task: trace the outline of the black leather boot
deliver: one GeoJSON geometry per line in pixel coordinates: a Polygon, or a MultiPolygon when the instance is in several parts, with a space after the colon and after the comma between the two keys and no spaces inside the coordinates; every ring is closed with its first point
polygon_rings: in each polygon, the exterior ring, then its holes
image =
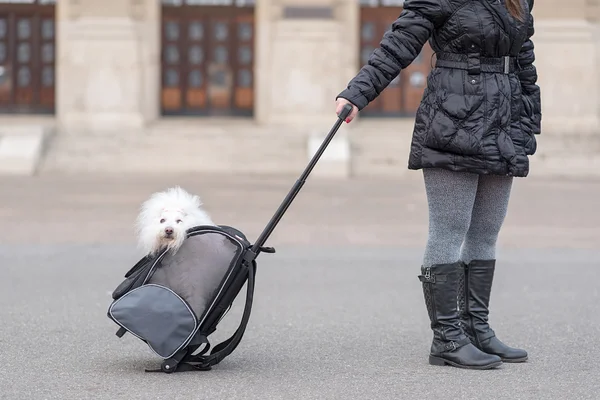
{"type": "Polygon", "coordinates": [[[525,350],[509,347],[497,338],[494,331],[490,326],[488,322],[490,296],[495,268],[495,260],[474,260],[468,264],[464,264],[464,272],[461,277],[459,299],[459,311],[461,323],[463,329],[474,345],[484,352],[498,356],[505,362],[525,362],[529,356],[525,350]]]}
{"type": "Polygon", "coordinates": [[[425,301],[431,323],[431,328],[433,332],[433,339],[429,359],[429,363],[433,365],[450,365],[461,368],[476,369],[488,369],[496,367],[502,364],[500,357],[484,353],[472,344],[461,328],[458,315],[457,304],[458,282],[463,266],[461,262],[450,264],[440,264],[429,267],[422,267],[419,278],[422,283],[425,301]]]}

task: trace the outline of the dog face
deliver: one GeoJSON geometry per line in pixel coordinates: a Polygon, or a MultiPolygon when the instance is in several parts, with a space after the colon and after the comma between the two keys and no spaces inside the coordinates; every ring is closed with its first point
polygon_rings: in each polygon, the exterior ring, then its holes
{"type": "Polygon", "coordinates": [[[163,227],[162,232],[162,237],[165,239],[173,239],[180,235],[183,230],[185,215],[181,210],[166,210],[161,213],[159,223],[163,227]]]}
{"type": "Polygon", "coordinates": [[[186,237],[186,214],[182,210],[176,209],[163,209],[159,216],[156,227],[156,242],[155,249],[166,248],[178,248],[186,237]]]}
{"type": "Polygon", "coordinates": [[[188,193],[177,186],[164,192],[154,193],[142,206],[137,222],[139,244],[146,254],[155,254],[165,248],[175,251],[182,245],[187,235],[187,230],[195,226],[204,225],[214,225],[210,217],[201,207],[201,203],[199,198],[188,193]]]}

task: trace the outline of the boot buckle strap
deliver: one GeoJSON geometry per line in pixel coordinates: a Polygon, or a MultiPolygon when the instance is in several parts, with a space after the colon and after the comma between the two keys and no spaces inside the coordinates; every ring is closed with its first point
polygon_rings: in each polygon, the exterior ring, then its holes
{"type": "Polygon", "coordinates": [[[447,351],[454,351],[460,347],[455,343],[457,342],[452,341],[447,343],[444,346],[444,350],[447,351]]]}
{"type": "Polygon", "coordinates": [[[454,351],[472,342],[471,341],[467,336],[466,338],[456,341],[451,341],[444,344],[444,350],[449,351],[449,352],[454,351]]]}

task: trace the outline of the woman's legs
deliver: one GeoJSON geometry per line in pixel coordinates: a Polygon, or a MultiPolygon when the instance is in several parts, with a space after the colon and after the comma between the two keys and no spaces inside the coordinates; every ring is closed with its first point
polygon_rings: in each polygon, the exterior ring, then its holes
{"type": "Polygon", "coordinates": [[[486,175],[479,177],[477,187],[470,223],[463,245],[461,253],[461,260],[468,263],[474,260],[490,260],[495,259],[497,238],[502,226],[507,212],[511,192],[513,177],[503,176],[486,175]]]}
{"type": "Polygon", "coordinates": [[[461,260],[467,263],[473,260],[490,260],[495,258],[496,242],[507,212],[513,181],[512,177],[490,175],[480,176],[474,174],[454,172],[440,169],[423,169],[429,212],[429,235],[424,256],[423,265],[429,265],[454,262],[461,260]]]}
{"type": "Polygon", "coordinates": [[[473,207],[476,197],[478,182],[478,176],[474,174],[454,172],[441,169],[424,169],[423,172],[429,211],[429,234],[423,262],[424,266],[457,262],[460,258],[461,246],[469,229],[473,207]]]}
{"type": "Polygon", "coordinates": [[[433,337],[429,359],[430,364],[437,365],[448,364],[459,367],[477,369],[493,368],[501,364],[500,356],[487,354],[476,347],[466,335],[461,326],[458,312],[457,299],[463,294],[459,290],[459,283],[464,274],[464,265],[460,259],[461,246],[468,231],[477,190],[478,175],[435,169],[424,169],[424,176],[429,208],[429,236],[419,279],[422,283],[425,301],[430,320],[433,337]]]}

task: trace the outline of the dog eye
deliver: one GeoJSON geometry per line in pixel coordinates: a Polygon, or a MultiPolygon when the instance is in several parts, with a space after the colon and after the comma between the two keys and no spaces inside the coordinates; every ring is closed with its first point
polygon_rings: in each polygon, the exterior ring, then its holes
{"type": "Polygon", "coordinates": [[[179,219],[175,222],[177,223],[178,223],[178,224],[182,222],[183,221],[179,219]]]}
{"type": "Polygon", "coordinates": [[[164,218],[160,220],[160,222],[161,224],[165,222],[165,219],[164,218]]]}

